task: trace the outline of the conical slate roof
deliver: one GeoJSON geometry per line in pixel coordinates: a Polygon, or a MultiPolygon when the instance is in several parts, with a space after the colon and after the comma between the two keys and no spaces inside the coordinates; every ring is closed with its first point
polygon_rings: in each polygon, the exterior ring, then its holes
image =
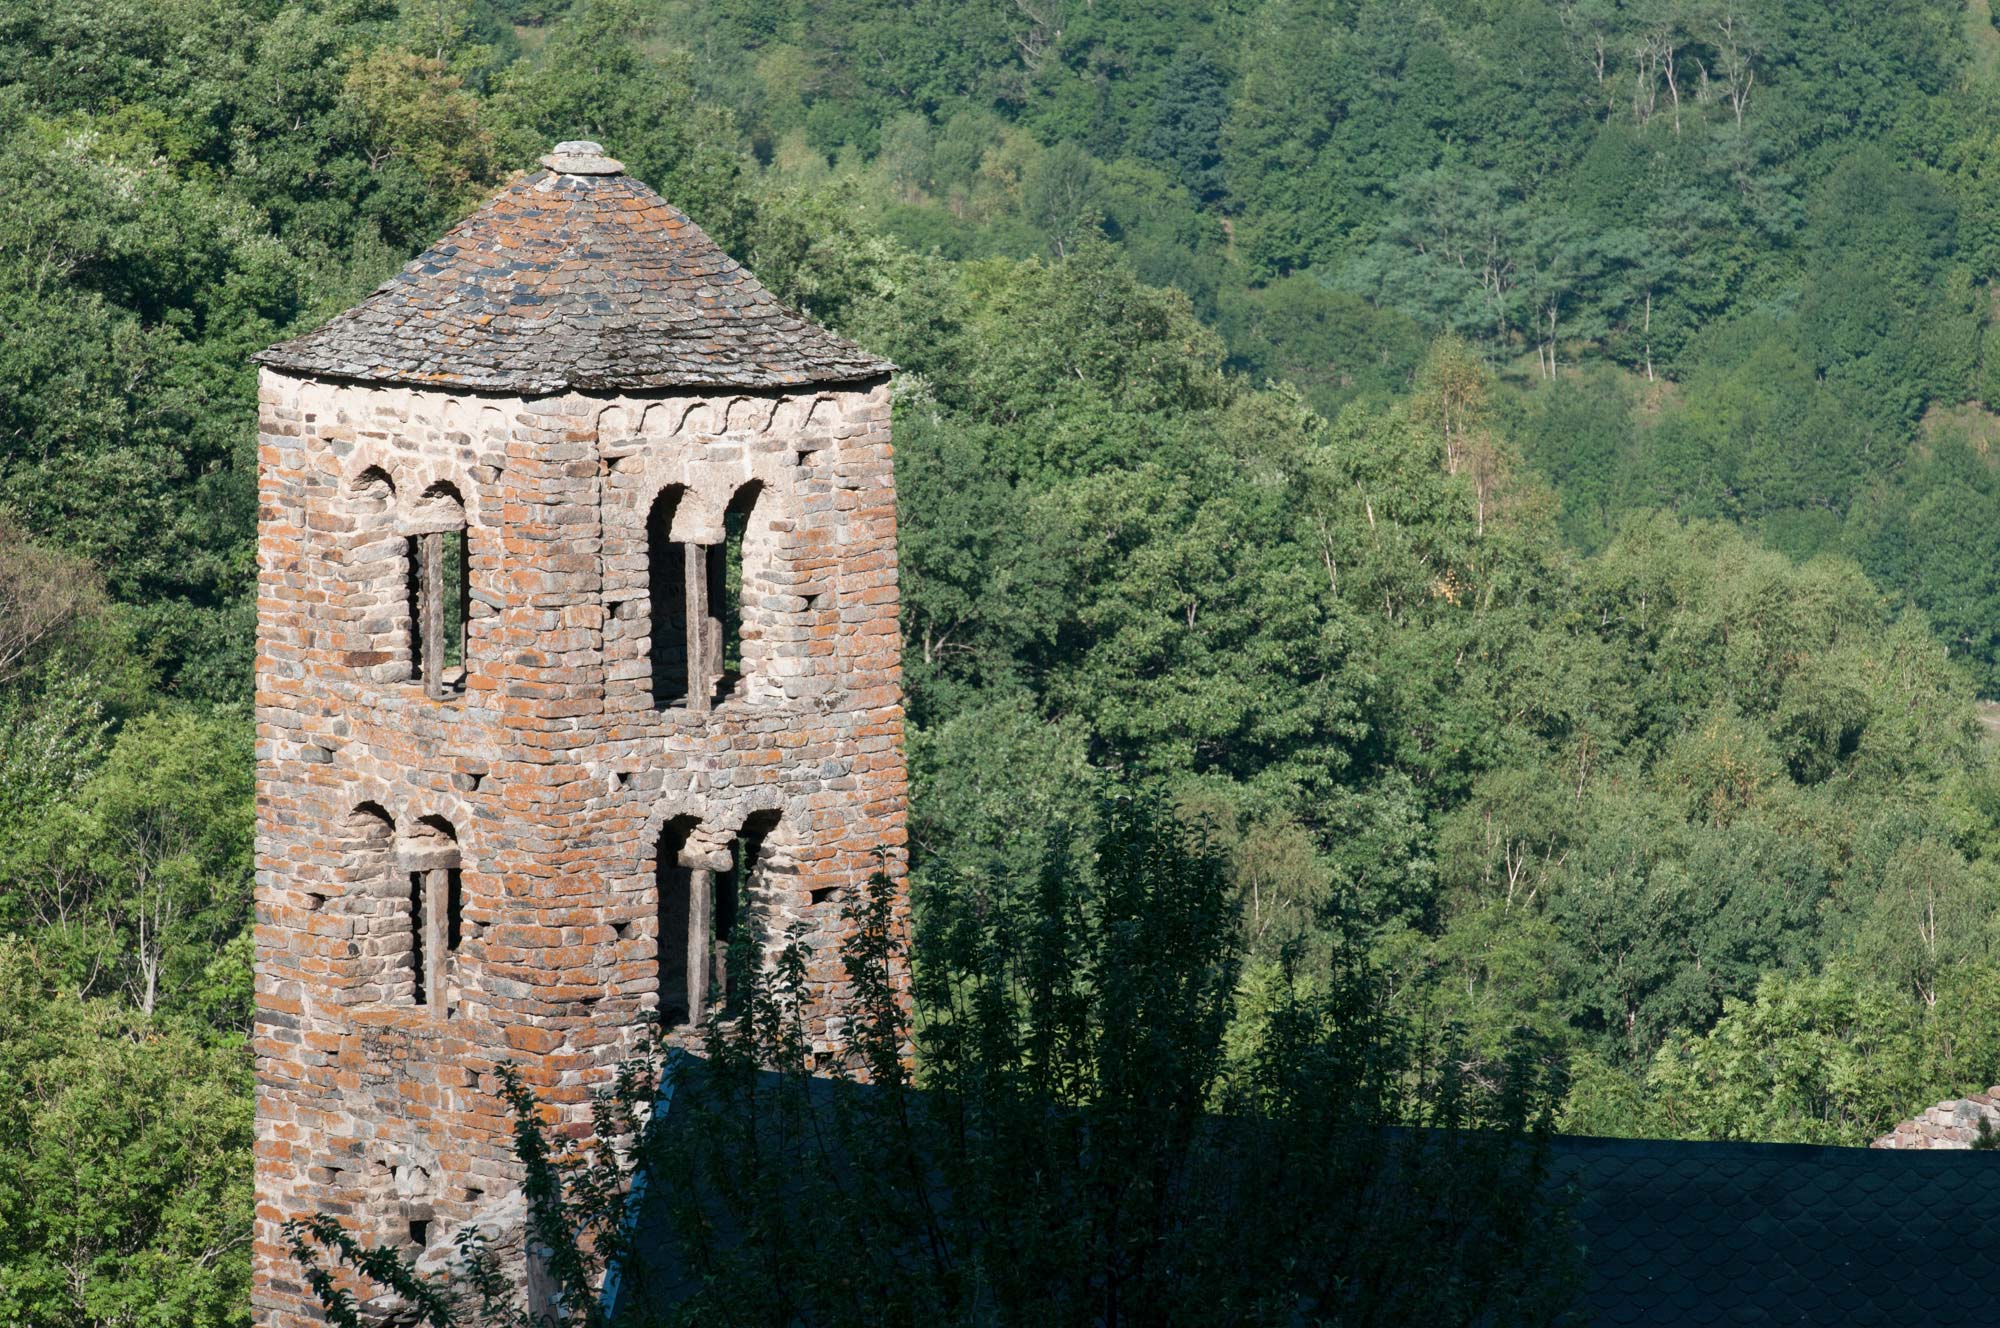
{"type": "Polygon", "coordinates": [[[594,143],[559,144],[539,171],[505,187],[359,304],[306,335],[273,346],[253,358],[281,372],[352,380],[536,394],[570,390],[643,390],[688,386],[775,387],[866,379],[894,367],[785,307],[678,209],[628,175],[594,143]]]}

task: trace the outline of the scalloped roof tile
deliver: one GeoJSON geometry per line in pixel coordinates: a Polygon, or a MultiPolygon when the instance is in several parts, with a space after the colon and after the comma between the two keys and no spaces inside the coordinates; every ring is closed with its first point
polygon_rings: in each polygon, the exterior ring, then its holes
{"type": "Polygon", "coordinates": [[[1928,1328],[1990,1324],[2000,1300],[2000,1226],[1989,1217],[2000,1181],[2000,1152],[1897,1151],[1785,1144],[1711,1143],[1559,1137],[1552,1141],[1552,1179],[1570,1191],[1586,1257],[1575,1322],[1595,1328],[1649,1328],[1708,1322],[1769,1325],[1924,1325],[1928,1328]]]}
{"type": "Polygon", "coordinates": [[[564,143],[542,160],[545,168],[506,186],[360,303],[305,335],[272,346],[252,358],[280,372],[371,382],[538,394],[572,390],[651,390],[687,386],[773,388],[868,379],[888,373],[894,366],[786,308],[679,210],[589,143],[564,143]]]}
{"type": "MultiPolygon", "coordinates": [[[[2000,1313],[2000,1223],[1993,1218],[2000,1187],[2000,1150],[1910,1151],[1788,1144],[1674,1141],[1557,1136],[1549,1140],[1549,1187],[1567,1215],[1581,1252],[1580,1284],[1567,1322],[1577,1328],[1681,1328],[1702,1324],[1861,1328],[1990,1328],[2000,1313]]],[[[607,1293],[613,1308],[629,1303],[660,1314],[680,1306],[704,1284],[667,1209],[655,1198],[640,1199],[635,1232],[644,1258],[607,1293]]],[[[835,1092],[876,1090],[814,1078],[807,1089],[825,1109],[835,1092]]],[[[670,1079],[664,1081],[655,1119],[677,1126],[670,1079]]],[[[950,1187],[939,1178],[933,1202],[950,1207],[950,1187]]],[[[678,1064],[687,1072],[704,1064],[691,1058],[678,1064]]]]}

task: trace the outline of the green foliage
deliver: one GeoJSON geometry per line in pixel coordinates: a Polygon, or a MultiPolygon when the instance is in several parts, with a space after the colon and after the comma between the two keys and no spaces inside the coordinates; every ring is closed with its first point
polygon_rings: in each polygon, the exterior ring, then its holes
{"type": "MultiPolygon", "coordinates": [[[[962,1161],[1019,1243],[978,1247],[984,1277],[1075,1274],[1081,1254],[1036,1221],[1173,1283],[1123,1240],[1152,1229],[1087,1186],[1089,1158],[1015,1091],[1032,1067],[1086,1109],[1188,1141],[1189,1102],[1245,1112],[1298,1212],[1354,1194],[1368,1157],[1350,1120],[1313,1116],[1353,1094],[1381,1118],[1448,1118],[1446,1069],[1505,1080],[1524,1045],[1570,1062],[1570,1128],[1853,1141],[1927,1101],[1993,1081],[2000,1040],[1976,992],[1992,971],[2000,795],[1970,704],[2000,687],[2000,484],[1990,457],[2000,366],[1989,285],[2000,251],[1996,90],[1966,61],[1957,3],[1618,6],[1593,0],[1247,0],[1237,4],[350,0],[308,5],[48,1],[0,16],[0,928],[31,945],[49,984],[0,1037],[0,1064],[65,1066],[46,1099],[93,1105],[143,1149],[193,1138],[203,1185],[241,1182],[241,1143],[226,1111],[138,1119],[124,1103],[216,1085],[247,1016],[254,381],[247,354],[352,302],[555,138],[594,137],[696,218],[785,300],[894,359],[914,870],[921,934],[943,940],[916,1018],[928,1057],[969,1031],[986,1040],[945,1097],[1019,1126],[1012,1143],[1068,1166],[1061,1212],[1010,1184],[1015,1154],[962,1161]],[[1093,875],[1113,788],[1155,783],[1200,850],[1153,825],[1138,876],[1093,875]],[[972,957],[1075,965],[1091,979],[982,990],[972,957]],[[1095,976],[1142,932],[1188,967],[1095,976]],[[1103,1019],[1155,1020],[1174,1039],[1140,1046],[1103,1019]],[[1148,920],[1155,875],[1191,892],[1148,920]],[[199,1072],[167,1086],[156,1058],[185,1055],[199,1072]],[[1141,1064],[1166,1087],[1156,1102],[1130,1088],[1141,1064]]],[[[104,1172],[134,1196],[84,1283],[131,1287],[186,1249],[140,1213],[161,1191],[104,1172]]],[[[59,1257],[7,1204],[38,1202],[7,1167],[54,1165],[16,1128],[0,1158],[0,1242],[12,1262],[59,1257]]],[[[175,1322],[219,1322],[235,1254],[167,1273],[175,1322]]],[[[0,1316],[74,1322],[53,1298],[0,1316]]],[[[1448,1182],[1438,1212],[1486,1212],[1448,1182]]]]}
{"type": "Polygon", "coordinates": [[[49,984],[45,959],[18,940],[0,939],[0,1087],[10,1108],[0,1122],[0,1318],[24,1328],[64,1328],[77,1324],[170,1324],[204,1328],[248,1328],[252,1104],[250,1060],[240,1038],[213,1039],[135,1014],[114,1001],[80,999],[49,984]]]}
{"type": "Polygon", "coordinates": [[[1908,1104],[1923,1093],[1916,1074],[1918,1026],[1915,1009],[1890,985],[1835,972],[1795,981],[1772,977],[1759,984],[1753,1001],[1733,1003],[1708,1035],[1663,1048],[1649,1073],[1660,1124],[1679,1137],[1768,1139],[1787,1142],[1852,1143],[1884,1132],[1912,1110],[1908,1104]]]}
{"type": "MultiPolygon", "coordinates": [[[[0,841],[0,914],[10,932],[35,938],[53,975],[68,989],[83,994],[124,992],[143,1015],[214,1001],[221,976],[210,971],[217,949],[243,928],[249,915],[252,770],[245,727],[240,716],[203,717],[185,712],[143,717],[123,730],[98,768],[40,807],[38,816],[0,841]]],[[[87,741],[92,716],[71,706],[58,711],[87,741]]],[[[248,1010],[239,1004],[221,1011],[228,1026],[246,1027],[248,1010]]]]}
{"type": "MultiPolygon", "coordinates": [[[[851,1324],[1291,1323],[1310,1313],[1354,1323],[1555,1323],[1574,1289],[1573,1253],[1533,1126],[1546,1120],[1546,1081],[1525,1061],[1482,1090],[1456,1077],[1427,1078],[1421,1038],[1382,1010],[1366,961],[1351,951],[1272,981],[1238,986],[1239,939],[1223,866],[1149,798],[1122,796],[1098,804],[1099,834],[1086,855],[1055,844],[1023,880],[980,880],[985,907],[928,910],[915,942],[917,1079],[898,982],[895,901],[882,877],[851,903],[842,963],[856,984],[846,1057],[815,1077],[802,1024],[804,953],[796,943],[746,992],[736,1021],[707,1027],[706,1057],[666,1067],[671,1110],[649,1118],[662,1060],[645,1053],[598,1096],[595,1138],[593,1150],[556,1152],[519,1080],[505,1079],[536,1232],[548,1232],[563,1324],[600,1325],[611,1318],[584,1275],[603,1257],[619,1258],[619,1323],[728,1319],[851,1324]],[[648,1184],[635,1227],[627,1228],[623,1192],[634,1176],[648,1184]]],[[[351,1322],[352,1303],[326,1282],[314,1242],[405,1297],[433,1327],[514,1322],[479,1305],[483,1246],[468,1236],[461,1282],[421,1279],[391,1250],[363,1250],[330,1219],[294,1228],[294,1245],[337,1323],[351,1322]]]]}

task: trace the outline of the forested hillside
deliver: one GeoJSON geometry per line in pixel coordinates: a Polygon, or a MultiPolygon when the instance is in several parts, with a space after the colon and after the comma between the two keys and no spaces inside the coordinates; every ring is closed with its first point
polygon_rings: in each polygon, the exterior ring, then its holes
{"type": "Polygon", "coordinates": [[[1981,2],[1788,0],[1236,0],[1218,5],[1118,0],[53,0],[0,7],[0,928],[0,1186],[0,1322],[131,1324],[133,1305],[169,1303],[175,1324],[246,1322],[254,380],[248,354],[351,303],[557,138],[593,137],[682,207],[782,297],[895,361],[917,914],[1036,922],[1033,882],[1053,856],[1096,841],[1108,794],[1151,787],[1225,860],[1246,959],[1229,1035],[1245,1056],[1285,995],[1312,987],[1327,952],[1367,952],[1383,1009],[1463,1039],[1475,1081],[1512,1053],[1568,1075],[1562,1123],[1574,1131],[1857,1143],[1925,1104],[2000,1077],[2000,782],[1974,707],[2000,690],[2000,396],[1992,280],[2000,268],[2000,40],[1981,2]]]}

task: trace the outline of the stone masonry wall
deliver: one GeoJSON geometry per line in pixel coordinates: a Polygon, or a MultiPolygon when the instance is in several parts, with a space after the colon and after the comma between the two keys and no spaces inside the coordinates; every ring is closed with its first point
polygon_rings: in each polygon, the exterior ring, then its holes
{"type": "Polygon", "coordinates": [[[506,398],[303,381],[267,371],[261,379],[258,747],[255,1321],[263,1328],[320,1322],[279,1236],[289,1217],[334,1212],[372,1240],[412,1240],[439,1251],[467,1219],[518,1229],[517,1175],[492,1071],[510,1058],[574,1133],[584,1129],[586,1096],[630,1048],[658,993],[655,856],[663,825],[693,823],[680,863],[718,867],[749,816],[778,816],[748,890],[769,948],[795,928],[810,942],[816,1056],[841,1054],[843,901],[876,870],[879,848],[900,883],[905,832],[894,504],[886,381],[792,393],[506,398]],[[714,542],[733,493],[753,479],[762,486],[745,541],[741,683],[709,712],[653,708],[646,515],[662,489],[681,485],[673,538],[714,542]],[[471,597],[463,694],[433,701],[411,677],[407,536],[464,521],[471,597]],[[462,877],[464,933],[449,972],[431,980],[451,1003],[412,1004],[410,872],[450,866],[462,877]]]}
{"type": "Polygon", "coordinates": [[[1869,1147],[1878,1149],[1971,1150],[2000,1132],[2000,1085],[1964,1099],[1948,1100],[1927,1109],[1919,1115],[1896,1125],[1892,1131],[1874,1140],[1869,1147]]]}

